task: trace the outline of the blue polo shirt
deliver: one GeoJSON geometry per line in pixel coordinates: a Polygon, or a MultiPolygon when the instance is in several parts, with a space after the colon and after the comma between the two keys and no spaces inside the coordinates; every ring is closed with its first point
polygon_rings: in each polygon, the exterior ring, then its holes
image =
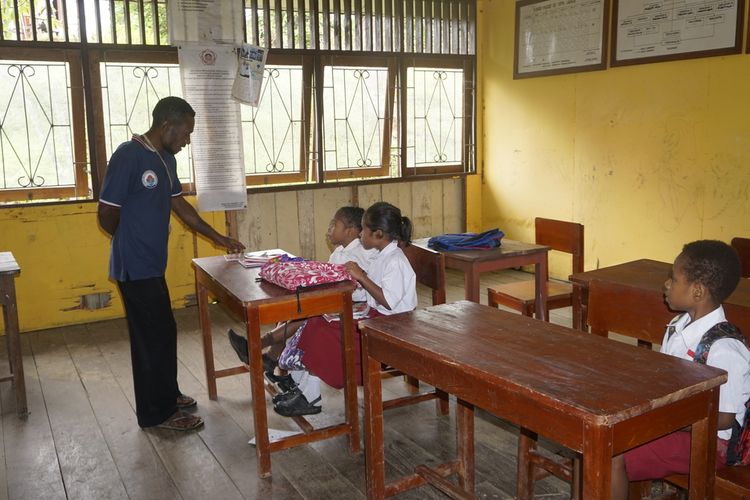
{"type": "Polygon", "coordinates": [[[119,146],[110,159],[100,195],[100,203],[120,208],[120,221],[112,240],[110,259],[110,278],[119,281],[130,281],[164,276],[166,270],[171,204],[171,198],[182,194],[182,190],[176,171],[175,156],[165,151],[160,152],[162,160],[157,152],[139,136],[134,135],[132,140],[119,146]]]}

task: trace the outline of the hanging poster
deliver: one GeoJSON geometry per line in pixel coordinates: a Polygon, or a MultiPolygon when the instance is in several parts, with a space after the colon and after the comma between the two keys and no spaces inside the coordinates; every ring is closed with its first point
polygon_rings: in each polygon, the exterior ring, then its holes
{"type": "Polygon", "coordinates": [[[605,28],[609,10],[609,0],[521,0],[516,3],[516,40],[514,70],[514,78],[520,78],[601,69],[606,68],[606,32],[605,28]]]}
{"type": "Polygon", "coordinates": [[[220,42],[240,44],[244,41],[243,23],[244,19],[243,1],[205,0],[171,0],[167,2],[169,38],[172,45],[177,45],[181,42],[220,42]]]}
{"type": "Polygon", "coordinates": [[[739,53],[741,49],[742,0],[655,0],[643,1],[621,0],[615,2],[613,25],[612,65],[619,65],[711,56],[724,54],[739,53]]]}
{"type": "Polygon", "coordinates": [[[230,96],[237,69],[237,59],[234,47],[228,45],[210,44],[183,44],[178,51],[184,98],[196,110],[195,127],[191,139],[192,158],[196,184],[198,207],[199,211],[233,210],[246,208],[247,201],[239,104],[230,96]]]}

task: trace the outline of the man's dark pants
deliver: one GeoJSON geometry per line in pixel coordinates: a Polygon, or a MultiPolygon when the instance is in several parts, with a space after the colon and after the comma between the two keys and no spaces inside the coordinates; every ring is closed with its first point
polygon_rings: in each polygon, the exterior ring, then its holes
{"type": "Polygon", "coordinates": [[[118,282],[126,313],[129,331],[137,418],[139,427],[148,427],[162,423],[176,411],[176,398],[180,394],[177,382],[177,353],[176,348],[177,330],[165,277],[139,280],[118,282]]]}

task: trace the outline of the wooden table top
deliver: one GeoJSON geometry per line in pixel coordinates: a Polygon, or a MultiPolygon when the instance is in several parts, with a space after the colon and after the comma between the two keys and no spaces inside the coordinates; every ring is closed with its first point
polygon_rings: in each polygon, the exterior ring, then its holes
{"type": "MultiPolygon", "coordinates": [[[[586,286],[590,280],[600,280],[653,291],[662,294],[664,285],[673,264],[649,259],[641,259],[599,269],[570,275],[570,281],[586,286]]],[[[741,278],[737,288],[725,303],[746,307],[750,307],[750,279],[741,278]]]]}
{"type": "MultiPolygon", "coordinates": [[[[413,375],[429,374],[442,383],[441,388],[474,404],[492,411],[486,404],[511,404],[511,400],[495,402],[492,393],[510,397],[524,396],[537,404],[538,411],[552,411],[598,425],[611,425],[717,386],[726,381],[726,373],[721,370],[637,347],[467,301],[463,301],[367,320],[360,324],[366,337],[409,354],[399,358],[422,368],[413,375]]],[[[390,364],[388,349],[380,349],[378,360],[390,364]]]]}
{"type": "MultiPolygon", "coordinates": [[[[502,238],[501,247],[488,250],[441,251],[447,258],[469,262],[477,262],[489,260],[496,260],[505,257],[512,257],[549,251],[551,247],[502,238]]],[[[412,241],[412,244],[428,248],[428,244],[429,238],[421,238],[412,241]]]]}
{"type": "MultiPolygon", "coordinates": [[[[196,258],[192,260],[194,266],[199,270],[205,273],[213,282],[232,296],[244,304],[252,303],[258,305],[289,299],[296,296],[296,291],[288,290],[261,279],[259,275],[261,268],[245,268],[237,262],[228,260],[223,255],[210,257],[196,258]]],[[[317,286],[304,289],[304,295],[308,298],[333,292],[348,291],[354,291],[356,285],[352,282],[337,283],[317,286]]]]}

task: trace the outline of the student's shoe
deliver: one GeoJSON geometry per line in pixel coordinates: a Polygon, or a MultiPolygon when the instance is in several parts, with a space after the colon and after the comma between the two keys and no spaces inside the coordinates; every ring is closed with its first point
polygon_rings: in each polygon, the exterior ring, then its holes
{"type": "Polygon", "coordinates": [[[291,375],[275,375],[272,370],[271,372],[266,371],[264,374],[267,380],[272,383],[275,384],[279,392],[284,393],[288,392],[292,389],[297,387],[297,385],[294,381],[291,375]]]}
{"type": "MultiPolygon", "coordinates": [[[[242,363],[249,366],[247,339],[233,331],[232,329],[229,329],[227,333],[230,343],[242,363]]],[[[278,363],[265,353],[262,353],[262,359],[264,372],[273,374],[274,371],[278,363]]]]}
{"type": "Polygon", "coordinates": [[[278,402],[274,407],[274,410],[280,415],[289,417],[316,414],[322,412],[322,406],[316,405],[322,401],[320,396],[311,402],[308,402],[307,398],[300,392],[299,394],[286,400],[278,402]]]}
{"type": "Polygon", "coordinates": [[[287,391],[279,393],[273,396],[272,400],[274,404],[278,403],[282,401],[287,400],[301,393],[300,389],[296,386],[287,391]]]}
{"type": "Polygon", "coordinates": [[[247,339],[239,335],[230,328],[227,333],[230,343],[232,347],[238,356],[241,362],[247,365],[249,364],[248,355],[248,350],[247,339]]]}

